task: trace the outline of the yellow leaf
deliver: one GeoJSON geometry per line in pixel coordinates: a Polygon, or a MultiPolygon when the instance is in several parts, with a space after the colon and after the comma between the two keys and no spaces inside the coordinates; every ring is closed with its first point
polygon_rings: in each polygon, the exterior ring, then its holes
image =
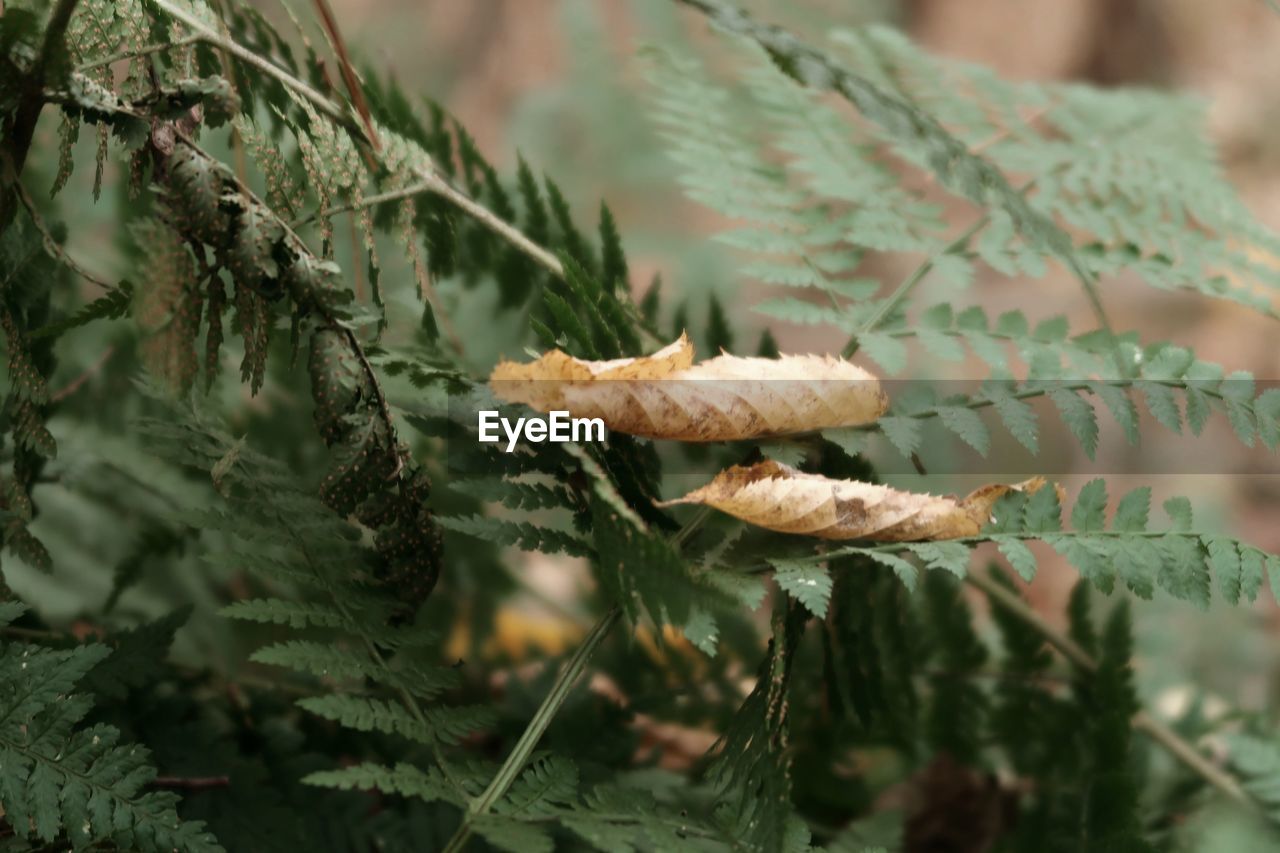
{"type": "Polygon", "coordinates": [[[975,536],[988,521],[995,501],[1010,491],[1034,492],[1046,483],[1042,477],[1011,485],[995,484],[982,487],[962,499],[901,491],[887,486],[848,480],[836,480],[803,472],[769,459],[751,466],[734,466],[719,473],[709,484],[682,497],[659,505],[694,504],[711,506],[754,525],[777,531],[835,540],[862,539],[884,542],[925,541],[975,536]]]}
{"type": "Polygon", "coordinates": [[[887,399],[874,375],[842,359],[816,355],[783,356],[777,359],[741,358],[725,354],[694,365],[692,344],[684,334],[678,341],[647,357],[585,362],[554,349],[532,363],[500,362],[489,377],[494,394],[505,401],[523,403],[543,412],[568,411],[573,417],[600,418],[609,430],[640,436],[696,442],[728,441],[856,425],[875,421],[887,409],[887,399]]]}

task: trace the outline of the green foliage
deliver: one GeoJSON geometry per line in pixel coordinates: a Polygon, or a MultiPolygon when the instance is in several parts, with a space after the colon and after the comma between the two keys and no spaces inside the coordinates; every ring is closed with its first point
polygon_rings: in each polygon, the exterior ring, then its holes
{"type": "Polygon", "coordinates": [[[1054,549],[1100,590],[1110,593],[1118,580],[1141,598],[1151,598],[1156,588],[1207,609],[1211,594],[1211,578],[1216,578],[1221,595],[1231,604],[1254,600],[1266,577],[1276,578],[1277,558],[1234,538],[1193,530],[1189,504],[1184,498],[1169,499],[1164,508],[1173,526],[1165,531],[1149,529],[1150,489],[1143,486],[1122,497],[1108,526],[1106,484],[1094,479],[1082,489],[1071,512],[1069,530],[1062,526],[1062,509],[1054,488],[1043,488],[1029,496],[1014,493],[1000,500],[993,511],[993,522],[978,536],[951,542],[846,547],[822,555],[821,559],[850,555],[863,555],[896,567],[904,554],[916,557],[925,567],[945,569],[963,578],[968,569],[970,549],[984,542],[995,543],[1017,573],[1029,581],[1035,574],[1035,559],[1025,542],[1039,539],[1054,549]]]}
{"type": "MultiPolygon", "coordinates": [[[[935,420],[984,456],[990,447],[986,426],[965,410],[992,408],[1010,433],[1034,454],[1039,448],[1038,416],[1020,401],[1046,395],[1090,458],[1098,442],[1096,397],[1133,443],[1138,439],[1135,391],[1162,425],[1180,433],[1183,422],[1198,436],[1210,411],[1223,411],[1244,444],[1277,442],[1276,401],[1255,394],[1252,377],[1197,360],[1189,350],[1101,330],[1070,336],[1065,318],[1046,319],[1033,328],[1021,311],[1007,312],[992,325],[980,305],[953,311],[951,299],[906,317],[901,296],[925,278],[953,290],[965,288],[980,261],[1009,277],[1041,276],[1046,255],[1066,263],[1089,289],[1097,277],[1132,269],[1158,289],[1191,289],[1271,313],[1269,290],[1279,284],[1274,267],[1261,260],[1278,245],[1221,180],[1213,152],[1198,132],[1169,133],[1170,126],[1199,127],[1199,107],[1177,97],[1143,92],[1104,93],[1079,87],[1008,83],[982,69],[937,60],[889,30],[837,31],[831,56],[745,17],[725,3],[696,1],[732,38],[745,69],[741,86],[722,86],[693,59],[664,48],[649,51],[655,114],[689,195],[731,219],[749,222],[717,237],[752,256],[741,272],[765,283],[805,292],[759,303],[756,309],[785,322],[830,324],[849,333],[854,347],[892,374],[907,369],[912,341],[933,361],[958,362],[971,352],[990,369],[993,380],[976,393],[945,401],[916,400],[893,416],[935,420]],[[880,153],[885,148],[989,213],[958,241],[948,238],[937,205],[904,189],[901,177],[880,153]],[[927,258],[910,278],[886,295],[859,267],[872,254],[903,253],[927,258]],[[867,121],[853,124],[812,90],[830,89],[851,103],[867,121]],[[1004,173],[1031,174],[1032,180],[1015,192],[1004,173]],[[1085,236],[1073,247],[1059,220],[1085,236]],[[1124,133],[1098,136],[1099,127],[1124,127],[1124,133]],[[1085,380],[1092,375],[1123,379],[1119,384],[1085,380]],[[1012,382],[1019,361],[1027,378],[1012,382]]],[[[921,432],[881,421],[895,447],[909,457],[924,441],[921,432]]]]}
{"type": "Polygon", "coordinates": [[[1085,804],[1084,841],[1094,850],[1152,850],[1142,839],[1137,815],[1138,790],[1130,768],[1130,749],[1131,732],[1128,721],[1138,707],[1129,665],[1132,649],[1129,611],[1126,602],[1121,602],[1113,610],[1103,632],[1097,671],[1082,698],[1081,705],[1093,709],[1087,737],[1092,781],[1085,804]]]}
{"type": "Polygon", "coordinates": [[[934,678],[933,698],[926,723],[927,738],[934,749],[953,756],[965,764],[976,764],[981,749],[982,723],[988,701],[973,679],[987,659],[987,653],[974,631],[968,609],[960,600],[958,584],[940,573],[930,573],[924,585],[927,624],[932,635],[930,639],[941,673],[934,678]]]}
{"type": "Polygon", "coordinates": [[[809,831],[790,813],[790,760],[787,754],[790,705],[790,686],[792,663],[803,625],[794,604],[778,607],[773,620],[773,633],[768,654],[758,670],[756,685],[722,735],[719,754],[711,769],[711,780],[724,799],[716,813],[717,819],[725,825],[729,835],[744,842],[750,849],[771,850],[805,850],[809,831]]]}
{"type": "Polygon", "coordinates": [[[1226,746],[1231,766],[1239,773],[1246,788],[1265,810],[1267,816],[1272,822],[1280,821],[1280,797],[1277,786],[1280,781],[1280,749],[1273,739],[1252,734],[1235,733],[1226,736],[1226,746]]]}
{"type": "MultiPolygon", "coordinates": [[[[19,840],[50,844],[59,840],[79,850],[104,843],[142,851],[216,851],[222,849],[199,821],[180,821],[175,811],[177,797],[172,793],[145,790],[156,775],[145,747],[121,742],[120,731],[108,725],[84,723],[94,704],[91,695],[74,692],[84,681],[112,680],[102,668],[110,665],[112,649],[99,643],[58,650],[24,642],[2,641],[0,645],[0,776],[0,801],[4,804],[6,821],[19,840]]],[[[0,604],[0,628],[23,614],[23,606],[12,601],[0,604]]]]}
{"type": "Polygon", "coordinates": [[[198,517],[202,529],[224,531],[229,538],[228,550],[222,558],[243,566],[270,583],[309,594],[301,601],[270,597],[232,603],[224,611],[228,616],[260,623],[331,629],[334,633],[325,639],[285,641],[264,647],[253,655],[258,662],[358,684],[376,684],[399,698],[389,700],[367,695],[330,695],[304,698],[297,704],[312,713],[354,729],[395,735],[421,744],[450,743],[489,724],[489,712],[483,708],[422,708],[418,700],[430,700],[457,682],[457,672],[427,663],[417,652],[433,638],[411,625],[397,625],[395,617],[404,607],[387,583],[378,583],[367,570],[376,564],[377,550],[361,542],[359,532],[293,479],[287,470],[193,413],[177,425],[155,422],[147,428],[157,447],[180,463],[214,471],[228,508],[201,512],[198,517]]]}
{"type": "MultiPolygon", "coordinates": [[[[1278,557],[1195,522],[1190,498],[1170,498],[1155,522],[1147,486],[1112,500],[1102,479],[1085,485],[1066,508],[1053,485],[1001,499],[981,533],[953,541],[835,544],[753,530],[709,512],[681,517],[657,506],[681,473],[777,456],[831,476],[874,480],[881,442],[921,467],[973,452],[999,465],[1013,442],[1038,460],[1066,433],[1093,459],[1113,424],[1133,444],[1153,422],[1192,441],[1220,418],[1247,447],[1280,445],[1280,394],[1177,345],[1110,328],[1097,285],[1119,274],[1272,313],[1280,241],[1253,219],[1219,173],[1198,106],[1174,94],[1005,81],[984,69],[934,57],[890,29],[835,30],[822,50],[717,0],[681,0],[721,30],[728,51],[700,58],[675,26],[641,56],[656,124],[687,194],[731,223],[715,240],[741,257],[742,278],[785,290],[749,305],[750,283],[674,293],[658,277],[633,300],[632,205],[581,198],[515,153],[489,161],[464,125],[378,68],[344,69],[337,35],[286,12],[298,31],[280,31],[250,3],[195,0],[83,0],[70,6],[22,0],[0,17],[0,323],[7,357],[0,498],[6,564],[0,603],[0,837],[24,849],[508,850],[761,851],[947,849],[957,827],[1002,851],[1175,849],[1213,774],[1167,770],[1134,735],[1155,725],[1137,702],[1128,597],[1254,603],[1266,577],[1280,597],[1278,557]],[[475,442],[474,409],[500,407],[482,381],[493,357],[555,347],[590,360],[637,357],[688,331],[704,352],[779,354],[773,331],[739,324],[748,307],[779,322],[829,325],[884,373],[928,377],[978,365],[967,387],[914,381],[875,424],[782,442],[680,448],[614,434],[604,443],[498,449],[475,442]],[[978,276],[1036,279],[1063,265],[1095,308],[1095,327],[964,303],[978,276]],[[1017,607],[1019,586],[1001,569],[971,570],[975,549],[1030,582],[1050,549],[1080,571],[1064,634],[1017,607]],[[118,262],[66,244],[82,225],[77,194],[104,205],[118,262]],[[44,104],[59,144],[21,152],[27,103],[44,104]],[[79,280],[102,264],[116,286],[86,295],[79,280]],[[1101,594],[1116,600],[1100,629],[1089,611],[1101,594]],[[75,606],[44,609],[55,587],[75,606]],[[966,584],[988,593],[977,609],[966,584]]],[[[1221,741],[1245,796],[1275,812],[1277,753],[1265,719],[1221,741]]],[[[1155,740],[1185,762],[1226,723],[1189,716],[1155,740]]]]}

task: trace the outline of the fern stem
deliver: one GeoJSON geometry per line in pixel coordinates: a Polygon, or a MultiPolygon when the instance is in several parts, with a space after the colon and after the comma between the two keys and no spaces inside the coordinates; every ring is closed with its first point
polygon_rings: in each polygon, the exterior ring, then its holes
{"type": "MultiPolygon", "coordinates": [[[[367,128],[341,105],[274,63],[212,29],[195,17],[166,0],[155,0],[156,6],[194,30],[193,40],[205,42],[221,49],[274,78],[311,102],[320,110],[377,152],[381,150],[371,124],[367,128]]],[[[523,253],[557,277],[563,279],[565,271],[558,257],[534,242],[514,226],[508,223],[453,185],[443,176],[430,171],[421,171],[417,174],[421,180],[417,191],[433,193],[440,196],[523,253]]],[[[365,200],[367,204],[391,199],[374,197],[365,200]]],[[[353,100],[363,104],[363,94],[353,94],[353,100]]],[[[320,214],[316,214],[299,222],[304,224],[320,214]]],[[[396,197],[406,197],[414,193],[399,191],[405,194],[396,197]]],[[[350,208],[354,210],[365,205],[357,205],[350,208]]],[[[347,81],[351,85],[359,81],[347,81]]]]}
{"type": "Polygon", "coordinates": [[[712,515],[712,507],[704,506],[679,529],[671,537],[671,545],[678,550],[699,530],[712,515]]]}
{"type": "Polygon", "coordinates": [[[216,31],[198,18],[167,0],[153,0],[157,8],[191,28],[196,33],[193,37],[223,50],[280,82],[313,103],[319,110],[346,128],[353,129],[363,137],[366,133],[363,128],[341,105],[274,63],[216,31]]]}
{"type": "Polygon", "coordinates": [[[422,181],[402,188],[365,196],[356,201],[317,210],[291,223],[290,227],[296,230],[322,218],[329,218],[344,213],[357,211],[377,206],[387,202],[401,200],[433,191],[435,184],[428,181],[422,181]]]}
{"type": "MultiPolygon", "coordinates": [[[[167,0],[155,0],[156,5],[165,12],[193,29],[200,40],[223,49],[294,90],[344,127],[357,133],[361,139],[377,148],[368,131],[339,104],[272,62],[213,30],[197,18],[177,7],[167,0]]],[[[536,244],[516,228],[510,225],[435,173],[420,173],[424,190],[438,194],[515,246],[558,277],[564,278],[564,270],[557,257],[536,244]]]]}
{"type": "Polygon", "coordinates": [[[877,309],[858,329],[846,345],[842,354],[847,358],[856,353],[859,343],[858,336],[874,331],[910,294],[934,267],[938,259],[949,254],[954,254],[964,249],[972,238],[990,222],[990,214],[985,214],[980,218],[940,252],[929,257],[883,301],[877,309]]]}
{"type": "Polygon", "coordinates": [[[589,660],[621,615],[621,608],[615,604],[597,622],[562,669],[544,700],[490,784],[481,795],[472,802],[454,835],[444,849],[444,853],[456,853],[462,849],[470,837],[475,819],[486,814],[505,794],[523,769],[538,742],[584,671],[589,660]]]}
{"type": "MultiPolygon", "coordinates": [[[[1045,396],[1052,390],[1063,390],[1073,392],[1092,392],[1094,384],[1099,382],[1115,387],[1127,389],[1136,388],[1142,382],[1178,390],[1186,391],[1190,383],[1197,380],[1162,380],[1137,378],[1131,379],[1065,382],[1028,389],[1007,395],[1010,399],[1025,400],[1045,396]]],[[[975,410],[995,406],[995,400],[987,397],[973,397],[962,403],[955,404],[957,407],[975,410]]],[[[901,414],[900,417],[916,419],[926,419],[940,416],[941,410],[936,407],[901,414]]],[[[866,432],[882,431],[883,427],[877,422],[846,427],[849,431],[866,432]]],[[[1209,397],[1221,401],[1227,399],[1220,391],[1207,387],[1200,387],[1199,390],[1209,397]]]]}
{"type": "Polygon", "coordinates": [[[1081,285],[1101,330],[1105,334],[1119,377],[1125,380],[1133,376],[1132,366],[1126,362],[1120,349],[1117,337],[1101,299],[1096,276],[1089,272],[1075,256],[1070,256],[1064,260],[1081,285]]]}
{"type": "Polygon", "coordinates": [[[333,49],[337,56],[341,73],[353,105],[360,117],[370,144],[376,154],[381,155],[382,147],[360,82],[354,69],[343,37],[331,8],[327,0],[313,0],[316,10],[333,49]]]}
{"type": "Polygon", "coordinates": [[[7,228],[17,210],[13,203],[14,189],[23,171],[33,138],[36,124],[46,101],[44,89],[49,62],[65,37],[66,31],[79,0],[58,0],[51,11],[39,52],[35,57],[26,78],[19,83],[19,91],[11,120],[8,125],[4,142],[5,161],[0,181],[4,193],[0,197],[0,231],[7,228]]]}
{"type": "MultiPolygon", "coordinates": [[[[1197,539],[1207,534],[1197,531],[1172,530],[1146,531],[1126,531],[1112,530],[1078,531],[1072,530],[1047,532],[1025,531],[983,534],[947,539],[946,542],[967,545],[977,545],[1011,539],[1027,541],[1043,541],[1050,537],[1061,539],[1072,538],[1145,538],[1160,539],[1172,537],[1187,537],[1197,539]]],[[[788,557],[788,562],[803,563],[819,563],[835,558],[876,552],[894,554],[912,550],[911,546],[920,542],[889,542],[877,545],[854,546],[813,554],[788,557]]],[[[755,566],[751,571],[772,571],[772,564],[766,562],[755,566]]],[[[1231,539],[1239,545],[1239,540],[1231,539]]]]}
{"type": "Polygon", "coordinates": [[[418,173],[423,182],[429,186],[430,191],[442,197],[527,255],[557,277],[563,279],[566,273],[558,257],[535,243],[520,231],[452,185],[440,175],[433,173],[418,173]]]}
{"type": "Polygon", "coordinates": [[[13,190],[34,225],[41,235],[46,252],[55,260],[59,261],[84,280],[105,290],[111,290],[112,286],[88,271],[71,257],[67,251],[55,239],[35,205],[33,200],[20,180],[15,180],[13,190]]]}
{"type": "MultiPolygon", "coordinates": [[[[1139,710],[1132,719],[1134,729],[1145,734],[1188,768],[1235,802],[1251,809],[1258,809],[1258,804],[1231,774],[1214,764],[1168,726],[1144,710],[1139,710]]],[[[1068,636],[1051,625],[1015,592],[996,582],[984,572],[970,571],[965,575],[965,581],[983,592],[996,604],[1002,607],[1030,627],[1073,664],[1091,673],[1097,669],[1097,662],[1068,636]]]]}
{"type": "Polygon", "coordinates": [[[77,72],[82,73],[129,59],[140,58],[169,50],[191,45],[204,41],[206,36],[200,35],[192,35],[161,43],[156,43],[120,51],[105,57],[85,63],[76,67],[77,72]]]}

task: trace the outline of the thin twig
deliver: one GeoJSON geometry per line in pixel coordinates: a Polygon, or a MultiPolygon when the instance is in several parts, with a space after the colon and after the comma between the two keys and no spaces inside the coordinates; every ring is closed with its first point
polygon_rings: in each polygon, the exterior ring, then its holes
{"type": "MultiPolygon", "coordinates": [[[[1258,808],[1258,804],[1233,776],[1214,764],[1164,723],[1144,710],[1139,710],[1133,718],[1133,728],[1148,736],[1208,783],[1236,802],[1252,809],[1258,808]]],[[[969,571],[964,580],[988,595],[992,601],[1005,609],[1038,633],[1053,647],[1072,663],[1089,672],[1097,671],[1098,664],[1089,654],[1069,637],[1051,625],[1016,593],[979,571],[969,571]]]]}
{"type": "Polygon", "coordinates": [[[425,184],[429,184],[431,191],[446,199],[480,223],[525,253],[554,275],[563,279],[565,275],[564,267],[555,255],[536,244],[520,231],[452,185],[442,177],[434,173],[419,172],[419,176],[425,184]]]}
{"type": "Polygon", "coordinates": [[[150,787],[166,789],[194,791],[229,787],[231,782],[230,777],[226,775],[218,776],[194,777],[158,776],[149,783],[150,787]]]}
{"type": "Polygon", "coordinates": [[[45,103],[46,72],[51,58],[64,39],[69,22],[79,0],[57,0],[50,15],[40,50],[36,56],[29,72],[21,83],[17,102],[4,139],[2,183],[6,190],[0,198],[0,229],[7,228],[15,212],[8,190],[17,184],[25,166],[39,116],[45,103]]]}
{"type": "Polygon", "coordinates": [[[327,0],[314,0],[314,4],[338,58],[341,72],[353,104],[365,126],[365,130],[374,153],[380,155],[382,147],[361,85],[351,61],[343,38],[334,15],[327,0]]]}
{"type": "Polygon", "coordinates": [[[365,130],[340,104],[276,64],[214,30],[202,21],[167,0],[153,0],[156,6],[195,31],[200,40],[223,49],[237,58],[279,81],[310,101],[322,112],[348,129],[356,129],[364,138],[365,130]]]}
{"type": "Polygon", "coordinates": [[[616,604],[600,618],[562,669],[544,700],[499,770],[485,791],[471,803],[458,828],[444,849],[444,853],[456,853],[461,850],[471,836],[474,821],[487,813],[502,797],[523,770],[526,762],[543,734],[583,673],[590,658],[621,615],[621,609],[616,604]]]}
{"type": "MultiPolygon", "coordinates": [[[[366,129],[336,102],[272,62],[213,30],[201,21],[166,0],[155,0],[157,6],[193,29],[202,41],[224,49],[291,88],[376,150],[375,141],[366,129]]],[[[530,257],[554,275],[563,279],[564,268],[556,256],[531,240],[514,226],[506,222],[440,175],[430,171],[420,170],[421,190],[439,195],[530,257]]],[[[315,217],[309,217],[298,224],[304,224],[315,217]]]]}
{"type": "MultiPolygon", "coordinates": [[[[592,628],[559,675],[518,741],[485,791],[470,804],[461,824],[445,848],[444,853],[458,853],[470,837],[475,819],[487,813],[501,798],[515,781],[540,738],[560,708],[594,652],[621,615],[621,608],[615,604],[592,628]]],[[[667,540],[678,550],[710,517],[709,511],[697,513],[667,540]]]]}
{"type": "Polygon", "coordinates": [[[96,361],[70,382],[62,388],[50,395],[50,403],[55,403],[63,401],[81,388],[92,378],[100,372],[113,355],[115,351],[115,345],[109,345],[96,361]]]}
{"type": "Polygon", "coordinates": [[[113,289],[111,285],[87,271],[67,253],[65,249],[57,242],[36,208],[33,200],[20,181],[15,181],[14,190],[20,202],[27,212],[36,228],[41,233],[46,251],[56,260],[60,261],[79,276],[92,284],[107,290],[113,289]]]}
{"type": "Polygon", "coordinates": [[[398,189],[364,196],[357,201],[317,210],[293,222],[290,227],[299,229],[322,218],[329,218],[344,213],[357,211],[377,206],[384,203],[403,199],[436,191],[437,183],[433,181],[423,181],[398,189]]]}
{"type": "Polygon", "coordinates": [[[191,45],[206,40],[202,34],[179,38],[168,42],[151,44],[140,47],[123,50],[105,57],[85,63],[76,67],[77,72],[82,73],[105,66],[111,65],[119,61],[147,56],[169,50],[191,45]]]}
{"type": "Polygon", "coordinates": [[[844,348],[843,355],[848,358],[857,350],[860,336],[873,331],[909,296],[912,291],[932,270],[941,257],[961,251],[967,247],[970,240],[990,222],[990,214],[985,214],[941,251],[932,255],[919,265],[880,305],[877,309],[858,329],[844,348]]]}

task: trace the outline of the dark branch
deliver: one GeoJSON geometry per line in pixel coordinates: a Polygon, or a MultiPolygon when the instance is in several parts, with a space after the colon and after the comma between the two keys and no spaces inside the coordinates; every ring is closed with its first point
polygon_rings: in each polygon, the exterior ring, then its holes
{"type": "Polygon", "coordinates": [[[22,92],[9,128],[4,152],[3,175],[4,194],[0,199],[0,231],[10,223],[16,210],[14,187],[24,168],[34,134],[35,127],[44,103],[44,87],[51,57],[61,48],[69,22],[79,0],[57,0],[46,28],[42,46],[22,87],[22,92]]]}

